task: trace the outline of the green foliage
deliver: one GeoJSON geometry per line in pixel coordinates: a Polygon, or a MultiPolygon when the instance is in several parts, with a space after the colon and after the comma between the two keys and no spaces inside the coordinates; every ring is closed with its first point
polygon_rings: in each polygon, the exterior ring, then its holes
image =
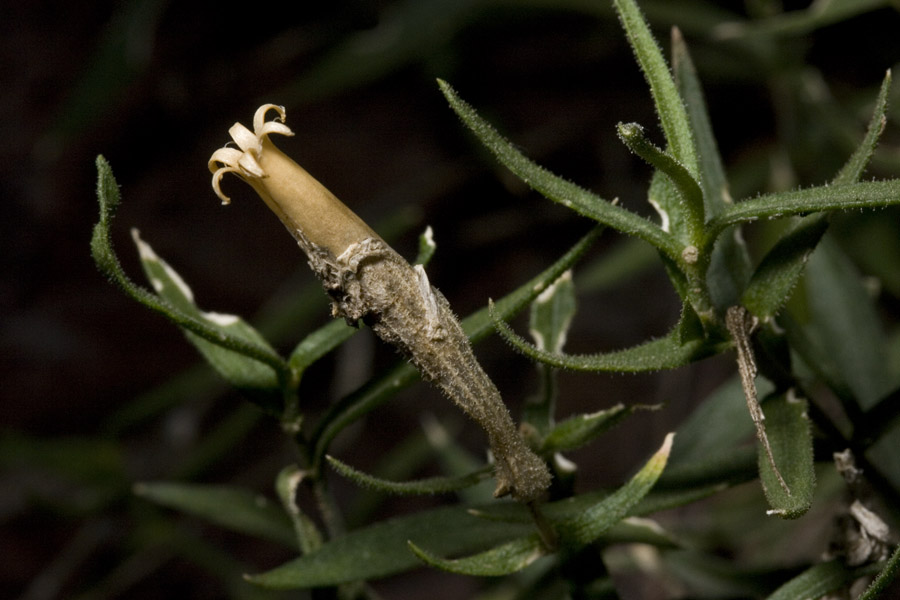
{"type": "Polygon", "coordinates": [[[762,407],[765,414],[768,435],[775,461],[787,485],[787,490],[782,487],[767,456],[760,447],[759,456],[760,479],[773,514],[786,518],[798,518],[810,510],[815,484],[815,476],[813,460],[813,448],[807,402],[789,391],[783,394],[773,395],[763,400],[762,407]]]}
{"type": "MultiPolygon", "coordinates": [[[[97,157],[100,218],[91,241],[94,259],[101,271],[131,297],[173,322],[224,380],[279,421],[297,452],[274,480],[281,507],[244,488],[169,481],[135,485],[138,497],[250,537],[267,540],[298,552],[298,557],[247,580],[273,590],[337,587],[340,597],[367,595],[366,582],[426,566],[462,575],[492,577],[515,575],[525,597],[539,589],[568,589],[575,598],[615,587],[608,571],[651,561],[681,577],[697,595],[767,596],[774,599],[812,598],[837,592],[863,576],[878,574],[865,599],[877,598],[895,578],[899,555],[860,566],[804,559],[802,572],[766,556],[755,565],[725,565],[710,558],[721,539],[750,540],[744,523],[703,535],[688,531],[684,539],[647,517],[704,500],[703,510],[741,498],[759,518],[768,514],[803,522],[817,517],[816,504],[830,499],[816,476],[816,460],[849,447],[877,493],[891,506],[900,496],[890,477],[898,474],[878,464],[870,450],[896,430],[897,372],[888,360],[897,332],[887,334],[857,267],[828,232],[833,212],[900,204],[899,179],[861,181],[889,117],[890,71],[882,82],[865,136],[829,183],[733,198],[695,66],[679,29],[673,30],[671,69],[635,1],[616,0],[613,5],[645,78],[660,122],[664,145],[638,123],[619,124],[617,134],[626,147],[653,168],[646,196],[658,217],[647,218],[548,171],[519,150],[442,79],[437,83],[454,113],[501,164],[542,196],[594,222],[594,228],[545,270],[462,320],[464,331],[475,344],[495,331],[536,365],[537,387],[524,404],[521,430],[527,442],[555,471],[549,497],[523,505],[502,501],[479,502],[492,465],[470,455],[441,428],[424,423],[425,434],[405,440],[372,475],[339,460],[336,438],[421,378],[413,365],[398,360],[316,415],[300,403],[304,374],[359,331],[340,320],[306,334],[285,360],[260,330],[238,317],[201,311],[183,279],[134,232],[133,237],[153,292],[130,281],[113,250],[110,224],[121,197],[108,162],[97,157]],[[641,425],[641,409],[658,408],[625,398],[557,419],[561,371],[632,373],[680,368],[738,347],[740,375],[720,384],[630,480],[613,489],[576,492],[577,467],[560,453],[578,453],[624,422],[641,425]],[[567,354],[563,349],[577,319],[601,313],[577,296],[587,288],[613,284],[659,258],[682,305],[681,316],[667,334],[619,351],[567,354]],[[375,505],[386,495],[453,494],[460,502],[371,522],[375,505]],[[572,269],[607,228],[634,238],[620,256],[610,252],[574,275],[572,269]],[[741,226],[789,217],[788,221],[752,262],[741,226]],[[358,509],[342,514],[328,484],[332,469],[362,489],[358,509]],[[729,329],[725,314],[738,305],[748,317],[745,337],[729,329]],[[530,343],[507,322],[528,306],[530,343]],[[819,406],[827,394],[839,399],[839,417],[819,406]],[[627,556],[627,544],[643,544],[648,553],[640,561],[627,556]],[[437,463],[440,474],[416,478],[419,468],[437,463]],[[758,393],[765,419],[751,420],[758,393]],[[298,499],[303,493],[312,496],[316,514],[298,499]]],[[[749,22],[717,21],[717,28],[700,27],[703,2],[684,14],[694,29],[712,29],[718,38],[743,39],[755,53],[767,41],[840,19],[862,8],[834,1],[823,8],[749,22]]],[[[441,35],[448,36],[473,7],[470,3],[436,2],[394,16],[409,36],[367,59],[385,73],[430,44],[417,28],[430,15],[449,16],[441,35]]],[[[333,87],[360,84],[352,40],[326,56],[309,77],[333,87]]],[[[420,236],[417,263],[428,264],[437,250],[430,228],[420,236]]],[[[31,442],[9,437],[0,448],[5,461],[31,442]]],[[[646,2],[648,15],[672,10],[668,3],[646,2]]],[[[667,390],[661,395],[670,406],[687,400],[667,390]]],[[[211,455],[232,439],[225,430],[211,455]]],[[[792,524],[769,518],[770,527],[788,528],[792,524]]],[[[33,465],[47,458],[25,453],[33,465]]],[[[604,11],[572,3],[578,10],[604,11]]]]}
{"type": "Polygon", "coordinates": [[[134,494],[154,502],[189,514],[193,514],[225,528],[251,536],[270,540],[291,547],[296,545],[287,516],[279,507],[263,496],[249,490],[228,487],[177,483],[145,482],[134,485],[134,494]]]}

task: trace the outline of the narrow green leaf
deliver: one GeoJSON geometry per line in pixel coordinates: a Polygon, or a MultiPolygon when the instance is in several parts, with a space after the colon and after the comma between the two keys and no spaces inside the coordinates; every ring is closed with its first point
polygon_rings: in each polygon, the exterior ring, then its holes
{"type": "MultiPolygon", "coordinates": [[[[469,508],[462,506],[442,507],[379,522],[327,542],[319,549],[265,573],[248,577],[250,581],[266,587],[282,589],[329,586],[364,579],[374,579],[402,572],[420,565],[419,558],[409,550],[408,540],[427,540],[430,556],[459,556],[516,541],[510,548],[521,548],[530,543],[521,540],[536,537],[533,523],[524,506],[514,503],[494,503],[469,508]],[[501,516],[508,513],[512,518],[484,518],[475,515],[488,515],[496,512],[501,516]]],[[[631,481],[613,494],[591,493],[544,505],[542,509],[551,521],[562,523],[574,543],[590,543],[620,521],[639,500],[644,497],[664,466],[671,439],[671,433],[661,448],[631,481]]]]}
{"type": "Polygon", "coordinates": [[[887,588],[896,578],[900,569],[900,545],[898,545],[893,552],[884,566],[859,599],[860,600],[877,600],[887,588]]]}
{"type": "MultiPolygon", "coordinates": [[[[821,213],[805,217],[769,251],[755,271],[744,293],[742,303],[750,312],[764,321],[773,317],[788,299],[804,270],[807,260],[818,244],[828,226],[827,215],[821,213]]],[[[833,181],[834,185],[852,184],[858,181],[875,150],[878,140],[886,122],[885,115],[891,75],[889,70],[882,84],[870,122],[864,139],[833,181]]]]}
{"type": "Polygon", "coordinates": [[[453,477],[433,477],[419,480],[402,482],[385,480],[362,472],[333,457],[325,455],[326,460],[342,475],[358,485],[387,493],[399,495],[418,495],[441,494],[452,492],[478,484],[490,475],[490,468],[487,467],[463,476],[453,477]]]}
{"type": "Polygon", "coordinates": [[[881,207],[900,204],[900,178],[890,180],[861,182],[849,184],[819,186],[801,190],[769,194],[741,201],[729,207],[719,216],[712,219],[707,225],[708,235],[718,236],[725,227],[766,218],[776,218],[812,212],[881,207]]]}
{"type": "Polygon", "coordinates": [[[426,266],[433,256],[437,248],[433,235],[433,230],[429,225],[424,232],[419,236],[418,253],[414,263],[426,266]]]}
{"type": "Polygon", "coordinates": [[[629,511],[629,516],[637,516],[654,514],[658,512],[692,504],[728,489],[730,485],[750,481],[756,478],[756,471],[754,461],[750,460],[747,471],[751,474],[741,481],[734,478],[714,483],[695,485],[681,489],[661,489],[665,475],[658,480],[654,489],[629,511]]]}
{"type": "Polygon", "coordinates": [[[532,302],[529,323],[530,334],[535,341],[536,347],[542,350],[557,353],[561,351],[567,338],[568,331],[576,310],[575,288],[572,279],[571,271],[567,271],[532,302]]]}
{"type": "MultiPolygon", "coordinates": [[[[219,334],[219,339],[234,339],[265,348],[275,354],[268,342],[251,326],[238,316],[200,311],[194,300],[193,293],[181,276],[140,237],[138,230],[132,229],[132,237],[138,250],[144,271],[160,298],[167,302],[182,315],[205,322],[219,334]]],[[[273,395],[268,399],[259,400],[269,406],[277,406],[281,393],[276,373],[269,367],[250,357],[209,341],[186,329],[186,336],[204,357],[226,380],[239,389],[255,395],[273,395]]]]}
{"type": "Polygon", "coordinates": [[[675,535],[663,528],[657,521],[648,518],[628,516],[613,526],[603,534],[604,543],[615,544],[630,544],[635,543],[652,545],[661,548],[674,548],[679,547],[680,543],[675,535]]]}
{"type": "Polygon", "coordinates": [[[501,163],[531,187],[549,199],[569,208],[582,215],[622,232],[642,239],[664,252],[676,262],[680,259],[682,246],[675,238],[647,220],[604,199],[544,169],[521,154],[510,142],[505,139],[467,103],[460,98],[446,82],[438,80],[441,90],[453,109],[465,124],[486,147],[494,154],[501,163]]]}
{"type": "Polygon", "coordinates": [[[124,271],[112,247],[110,225],[120,201],[119,189],[108,162],[101,156],[97,156],[96,163],[98,173],[97,194],[100,207],[100,220],[94,227],[91,243],[92,256],[100,271],[116,284],[128,295],[148,308],[164,316],[186,330],[214,344],[244,355],[269,366],[280,376],[287,377],[287,363],[269,347],[247,341],[216,328],[206,319],[199,319],[178,310],[167,301],[160,298],[148,290],[133,283],[124,271]]]}
{"type": "Polygon", "coordinates": [[[815,565],[807,569],[800,574],[781,586],[766,599],[769,600],[803,600],[822,597],[829,593],[847,586],[859,575],[852,570],[847,568],[837,561],[831,561],[815,565]]]}
{"type": "Polygon", "coordinates": [[[766,430],[774,459],[790,493],[783,489],[767,455],[760,444],[758,454],[758,461],[762,485],[771,509],[767,512],[788,519],[798,518],[807,512],[810,507],[815,486],[815,477],[811,426],[807,411],[807,401],[794,395],[790,389],[787,393],[768,396],[761,404],[765,417],[766,430]]]}
{"type": "Polygon", "coordinates": [[[684,165],[695,178],[698,176],[698,161],[689,119],[684,105],[660,48],[653,36],[646,21],[634,0],[615,0],[614,4],[633,50],[648,83],[662,126],[672,156],[684,165]]]}
{"type": "Polygon", "coordinates": [[[473,576],[502,576],[517,572],[529,565],[546,553],[542,545],[538,535],[534,535],[516,539],[481,553],[463,558],[450,560],[438,557],[426,551],[410,541],[409,546],[416,556],[428,565],[452,573],[473,576]]]}
{"type": "Polygon", "coordinates": [[[514,524],[494,522],[473,516],[462,505],[422,511],[408,516],[385,520],[329,541],[316,552],[301,557],[265,573],[248,577],[250,581],[266,587],[280,589],[319,587],[366,579],[375,579],[402,572],[420,566],[422,562],[409,550],[408,541],[412,539],[427,540],[430,552],[440,555],[457,555],[475,551],[532,534],[533,523],[514,524]]]}
{"type": "MultiPolygon", "coordinates": [[[[672,31],[672,64],[676,85],[685,105],[694,135],[700,167],[700,182],[703,192],[705,215],[711,218],[721,213],[732,201],[724,168],[712,127],[700,82],[684,39],[676,26],[672,31]]],[[[746,245],[738,229],[719,236],[713,247],[707,274],[707,282],[714,306],[721,310],[736,303],[750,276],[750,260],[746,245]]]]}
{"type": "MultiPolygon", "coordinates": [[[[615,492],[573,514],[571,503],[566,507],[570,515],[555,524],[561,542],[567,550],[573,551],[593,542],[625,517],[629,509],[640,501],[651,489],[664,468],[671,447],[674,434],[669,434],[660,449],[630,481],[615,492]]],[[[519,571],[544,555],[547,551],[536,533],[510,541],[478,554],[455,560],[443,559],[423,550],[410,541],[410,546],[417,556],[429,565],[452,572],[461,574],[487,576],[500,576],[519,571]]],[[[554,509],[546,514],[553,515],[554,509]]]]}
{"type": "MultiPolygon", "coordinates": [[[[529,328],[531,336],[538,348],[555,352],[560,352],[565,343],[576,309],[575,289],[571,271],[567,271],[555,282],[532,302],[530,311],[529,328]]],[[[532,427],[538,441],[547,434],[553,425],[558,388],[556,370],[546,365],[538,363],[537,368],[539,379],[538,391],[526,399],[522,419],[523,423],[532,427]]]]}
{"type": "Polygon", "coordinates": [[[284,509],[293,524],[297,544],[304,555],[316,550],[322,546],[323,538],[315,523],[304,513],[297,503],[297,493],[300,485],[308,472],[299,469],[296,465],[291,465],[283,469],[277,477],[275,488],[284,509]]]}
{"type": "Polygon", "coordinates": [[[750,280],[740,302],[752,314],[765,323],[777,314],[790,297],[804,271],[807,261],[828,227],[828,221],[825,214],[814,214],[801,219],[792,230],[785,234],[763,258],[750,280]]]}
{"type": "MultiPolygon", "coordinates": [[[[334,405],[320,421],[312,440],[315,451],[313,464],[319,465],[332,439],[345,427],[386,401],[398,391],[418,380],[419,374],[413,366],[403,361],[386,371],[334,405]]],[[[497,302],[494,309],[505,318],[517,313],[554,282],[578,260],[601,234],[603,228],[597,227],[586,235],[550,267],[497,302]]],[[[473,343],[483,339],[493,330],[488,308],[484,307],[462,321],[462,327],[473,343]]]]}
{"type": "Polygon", "coordinates": [[[539,451],[543,454],[573,450],[579,448],[594,440],[604,432],[614,427],[637,410],[643,408],[651,409],[656,407],[637,405],[626,406],[620,403],[610,408],[588,414],[578,414],[557,424],[544,438],[539,451]]]}
{"type": "Polygon", "coordinates": [[[679,29],[674,27],[671,34],[672,52],[672,67],[676,86],[680,96],[683,100],[694,137],[698,154],[700,182],[703,192],[705,213],[709,217],[715,216],[731,201],[725,171],[712,127],[700,82],[686,43],[679,29]]]}
{"type": "Polygon", "coordinates": [[[833,184],[845,184],[857,182],[861,177],[874,153],[880,137],[886,125],[886,114],[889,94],[892,77],[890,68],[886,73],[876,100],[872,116],[869,123],[865,137],[834,179],[833,184]]]}
{"type": "MultiPolygon", "coordinates": [[[[624,124],[620,122],[617,127],[619,137],[628,148],[655,168],[657,172],[666,176],[673,186],[675,193],[659,194],[655,197],[651,186],[650,200],[663,219],[663,230],[675,235],[684,245],[692,244],[696,246],[700,244],[704,219],[703,193],[697,181],[684,165],[672,156],[658,148],[647,139],[641,126],[635,123],[624,124]]],[[[654,176],[654,181],[658,181],[658,177],[654,176]]]]}
{"type": "Polygon", "coordinates": [[[547,352],[537,348],[515,333],[496,311],[491,315],[496,329],[515,349],[532,359],[554,367],[580,371],[621,372],[637,372],[676,368],[685,365],[719,351],[717,347],[708,345],[704,340],[695,340],[682,344],[678,325],[666,336],[626,349],[612,352],[586,355],[570,355],[547,352]]]}
{"type": "MultiPolygon", "coordinates": [[[[678,435],[674,445],[670,462],[665,478],[672,469],[684,463],[690,463],[734,448],[751,439],[754,433],[753,423],[746,418],[747,410],[743,389],[738,377],[734,376],[718,387],[696,407],[678,429],[678,435]]],[[[771,391],[764,380],[758,380],[759,393],[764,395],[771,391]]]]}
{"type": "Polygon", "coordinates": [[[721,451],[690,462],[682,462],[667,469],[658,483],[659,490],[687,490],[722,485],[729,486],[758,478],[757,450],[749,445],[721,451]]]}
{"type": "Polygon", "coordinates": [[[202,518],[230,530],[280,543],[291,548],[297,548],[291,522],[278,505],[270,502],[267,498],[253,491],[234,487],[166,482],[145,482],[134,485],[134,494],[161,505],[202,518]]]}
{"type": "Polygon", "coordinates": [[[887,362],[886,340],[879,316],[871,298],[863,286],[856,268],[831,239],[825,238],[808,263],[805,286],[810,323],[803,327],[816,355],[802,357],[807,361],[814,361],[819,369],[823,369],[830,380],[849,389],[861,408],[867,410],[892,388],[892,379],[887,362]]]}
{"type": "Polygon", "coordinates": [[[557,529],[562,544],[569,548],[576,548],[593,542],[612,526],[626,516],[630,508],[637,504],[651,490],[665,467],[672,445],[674,434],[670,433],[666,437],[664,443],[637,474],[626,484],[599,502],[583,511],[557,524],[557,529]]]}
{"type": "Polygon", "coordinates": [[[295,374],[300,375],[310,366],[318,360],[345,342],[359,330],[349,325],[343,320],[333,320],[309,334],[297,345],[291,354],[289,361],[290,367],[295,374]]]}

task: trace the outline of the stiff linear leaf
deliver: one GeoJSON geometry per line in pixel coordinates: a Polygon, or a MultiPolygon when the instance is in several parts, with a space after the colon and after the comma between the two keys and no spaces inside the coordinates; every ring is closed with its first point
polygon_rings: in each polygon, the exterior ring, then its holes
{"type": "MultiPolygon", "coordinates": [[[[236,315],[206,312],[200,310],[195,303],[193,293],[181,276],[142,239],[136,229],[132,229],[132,237],[137,248],[145,274],[158,295],[183,315],[207,322],[210,327],[219,332],[221,339],[229,338],[241,340],[248,344],[264,347],[275,353],[266,340],[251,326],[236,315]]],[[[281,393],[276,373],[269,367],[245,355],[209,341],[186,329],[186,336],[204,357],[226,380],[239,389],[255,396],[258,403],[274,407],[278,405],[281,393]],[[273,398],[263,398],[270,394],[273,398]]]]}
{"type": "MultiPolygon", "coordinates": [[[[560,353],[564,345],[576,310],[575,288],[571,270],[565,273],[531,303],[529,326],[531,336],[538,348],[560,353]]],[[[538,440],[547,434],[553,425],[557,393],[557,374],[554,368],[540,363],[536,363],[539,378],[538,391],[526,399],[522,419],[523,423],[531,426],[538,440]]]]}
{"type": "Polygon", "coordinates": [[[662,560],[666,572],[677,581],[684,582],[694,598],[759,598],[772,589],[784,575],[765,568],[756,568],[723,557],[719,555],[694,549],[688,549],[666,553],[662,560]]]}
{"type": "MultiPolygon", "coordinates": [[[[642,517],[695,502],[727,488],[730,481],[721,480],[711,483],[686,482],[683,489],[660,489],[668,477],[668,465],[652,490],[628,510],[627,517],[642,517]]],[[[541,506],[543,514],[552,522],[560,522],[583,512],[609,496],[611,492],[601,490],[581,494],[541,506]]],[[[533,523],[533,518],[527,508],[519,504],[495,503],[470,509],[470,513],[485,519],[520,524],[533,523]]],[[[750,475],[734,483],[742,483],[756,478],[755,454],[749,449],[746,472],[750,475]]],[[[607,539],[609,534],[604,534],[602,538],[607,539]]]]}
{"type": "MultiPolygon", "coordinates": [[[[754,273],[743,295],[742,304],[754,315],[764,321],[773,317],[788,299],[804,270],[806,263],[828,226],[827,214],[821,213],[804,217],[791,231],[784,235],[766,255],[754,273]]],[[[835,178],[833,184],[838,185],[855,183],[860,178],[874,151],[886,121],[887,97],[891,80],[890,71],[888,71],[882,84],[866,134],[861,143],[835,178]]]]}
{"type": "Polygon", "coordinates": [[[858,600],[876,600],[896,578],[900,569],[900,545],[898,545],[887,561],[885,565],[858,600]]]}
{"type": "MultiPolygon", "coordinates": [[[[555,523],[555,528],[560,537],[560,541],[564,549],[571,552],[593,542],[626,516],[630,508],[639,502],[650,490],[663,470],[670,451],[674,434],[668,434],[660,449],[634,477],[621,488],[578,512],[555,523]]],[[[419,558],[431,566],[459,574],[490,576],[500,576],[519,571],[549,552],[537,534],[531,534],[508,542],[481,553],[463,558],[450,560],[441,558],[410,542],[410,546],[419,558]]],[[[565,508],[571,510],[571,504],[565,508]]]]}
{"type": "Polygon", "coordinates": [[[834,179],[833,184],[845,184],[859,181],[874,153],[880,137],[886,125],[886,114],[889,94],[892,78],[890,68],[886,73],[879,91],[865,137],[834,179]]]}
{"type": "Polygon", "coordinates": [[[667,335],[624,350],[587,355],[569,355],[546,352],[538,349],[514,332],[507,323],[503,321],[498,312],[492,312],[491,316],[496,329],[515,349],[532,359],[554,367],[578,371],[623,372],[637,372],[676,368],[718,352],[727,346],[711,345],[699,338],[682,344],[680,328],[677,326],[667,335]]]}
{"type": "Polygon", "coordinates": [[[781,586],[766,599],[769,600],[805,600],[815,598],[820,598],[832,592],[848,586],[862,574],[857,570],[850,570],[838,561],[830,561],[812,566],[781,586]]]}
{"type": "Polygon", "coordinates": [[[628,148],[656,169],[652,179],[647,199],[660,215],[662,229],[673,235],[684,245],[701,244],[704,219],[703,193],[698,182],[685,166],[672,156],[658,148],[647,139],[641,126],[634,123],[626,124],[620,123],[617,127],[619,137],[628,148]]]}
{"type": "MultiPolygon", "coordinates": [[[[748,419],[746,401],[740,379],[735,376],[722,384],[698,405],[677,430],[678,434],[664,479],[668,477],[672,469],[726,453],[745,444],[751,440],[754,434],[753,422],[748,419]]],[[[765,379],[758,379],[757,384],[758,393],[763,396],[771,392],[772,388],[765,379]]]]}
{"type": "Polygon", "coordinates": [[[537,348],[554,353],[561,352],[567,338],[568,331],[575,313],[576,307],[575,293],[571,271],[567,271],[532,302],[529,323],[529,330],[537,348]]]}
{"type": "MultiPolygon", "coordinates": [[[[319,549],[265,573],[248,577],[249,581],[266,587],[282,589],[321,587],[365,579],[374,579],[402,572],[421,565],[419,558],[409,550],[408,541],[427,541],[427,552],[433,556],[457,556],[503,545],[513,541],[535,537],[534,525],[523,505],[494,502],[472,508],[462,506],[442,507],[379,522],[327,542],[319,549]],[[475,515],[497,512],[513,514],[513,519],[484,518],[475,515]]],[[[626,516],[628,511],[644,497],[664,466],[671,439],[671,433],[661,448],[632,480],[613,494],[591,493],[544,505],[542,509],[551,521],[563,524],[574,544],[591,543],[626,516]]]]}
{"type": "Polygon", "coordinates": [[[805,268],[807,261],[828,227],[828,221],[825,214],[814,214],[799,220],[795,227],[781,238],[770,251],[766,254],[753,274],[741,298],[741,304],[752,314],[763,322],[767,322],[773,318],[789,299],[805,268]]]}
{"type": "Polygon", "coordinates": [[[620,403],[611,408],[587,414],[578,414],[555,425],[544,438],[539,450],[543,454],[573,450],[582,447],[595,439],[604,432],[614,427],[637,410],[642,408],[649,409],[656,408],[651,406],[634,405],[626,406],[620,403]]]}
{"type": "Polygon", "coordinates": [[[323,538],[317,526],[302,510],[297,503],[297,493],[300,485],[308,472],[302,470],[294,464],[284,468],[277,476],[275,487],[284,509],[293,524],[296,540],[300,550],[304,555],[316,550],[322,546],[323,538]]]}
{"type": "Polygon", "coordinates": [[[636,3],[632,0],[614,0],[614,4],[633,50],[650,88],[668,145],[668,149],[674,158],[683,164],[694,177],[698,177],[698,161],[689,119],[671,73],[661,51],[636,3]]]}
{"type": "Polygon", "coordinates": [[[269,588],[284,589],[320,587],[366,579],[375,579],[402,572],[421,566],[421,561],[409,550],[408,541],[412,539],[427,540],[430,551],[440,555],[455,555],[482,550],[486,546],[498,545],[533,533],[533,525],[528,523],[516,524],[494,522],[472,516],[463,506],[452,506],[423,511],[407,516],[385,520],[329,541],[316,551],[261,574],[247,577],[249,581],[269,588]]]}
{"type": "Polygon", "coordinates": [[[520,571],[548,552],[544,548],[538,535],[533,535],[516,539],[481,553],[463,558],[457,559],[447,559],[441,558],[421,548],[410,540],[409,547],[416,556],[429,566],[453,573],[472,576],[503,576],[520,571]]]}
{"type": "Polygon", "coordinates": [[[641,238],[662,251],[675,261],[680,259],[682,246],[675,238],[647,220],[604,199],[568,181],[549,172],[521,154],[510,142],[505,139],[467,103],[460,98],[446,82],[438,80],[440,87],[451,107],[474,134],[496,157],[505,166],[524,182],[547,198],[571,209],[582,215],[627,234],[641,238]]]}
{"type": "Polygon", "coordinates": [[[766,430],[773,457],[780,473],[791,494],[783,488],[771,464],[769,457],[760,445],[758,455],[760,477],[766,497],[771,508],[767,513],[790,519],[798,518],[807,512],[810,507],[815,486],[815,477],[811,425],[807,412],[808,408],[806,399],[797,398],[791,389],[785,393],[768,396],[761,404],[765,416],[766,430]]]}
{"type": "Polygon", "coordinates": [[[884,206],[900,203],[900,180],[896,179],[882,181],[858,182],[872,155],[885,125],[888,95],[891,82],[890,69],[885,75],[865,137],[831,184],[798,191],[776,193],[745,200],[730,207],[721,215],[715,217],[708,225],[708,232],[715,236],[728,225],[755,220],[759,218],[769,218],[813,212],[884,206]]]}
{"type": "Polygon", "coordinates": [[[561,544],[568,549],[574,549],[592,543],[613,525],[625,517],[629,510],[648,494],[664,470],[673,443],[674,433],[669,433],[660,448],[629,482],[596,504],[579,513],[556,524],[561,544]]]}
{"type": "Polygon", "coordinates": [[[671,34],[672,52],[672,67],[676,86],[680,96],[683,100],[697,149],[700,168],[700,184],[703,190],[705,214],[709,217],[715,216],[731,201],[726,175],[713,130],[700,82],[686,43],[679,29],[674,27],[671,34]]]}
{"type": "Polygon", "coordinates": [[[752,446],[744,446],[709,455],[703,459],[687,463],[683,462],[668,468],[658,483],[659,490],[688,490],[723,485],[727,486],[750,481],[758,477],[758,461],[757,450],[752,446]]]}
{"type": "Polygon", "coordinates": [[[729,207],[720,215],[709,221],[707,225],[707,235],[718,236],[725,228],[736,224],[768,218],[777,218],[813,212],[881,207],[900,204],[900,179],[860,182],[851,184],[825,185],[800,190],[774,193],[743,200],[729,207]]]}
{"type": "Polygon", "coordinates": [[[295,347],[289,359],[290,367],[295,374],[300,375],[310,366],[318,360],[339,346],[355,334],[359,330],[349,325],[343,320],[333,320],[309,334],[295,347]]]}
{"type": "MultiPolygon", "coordinates": [[[[732,202],[724,168],[712,127],[700,82],[684,39],[676,26],[672,31],[672,65],[677,88],[684,101],[696,143],[700,168],[700,184],[703,190],[705,213],[708,219],[717,215],[732,202]]],[[[736,303],[750,276],[750,260],[747,248],[739,229],[719,235],[713,248],[707,275],[707,282],[714,305],[720,310],[736,303]]]]}
{"type": "Polygon", "coordinates": [[[418,253],[414,263],[420,265],[427,266],[436,251],[437,247],[435,243],[431,226],[428,226],[424,232],[419,236],[418,253]]]}
{"type": "Polygon", "coordinates": [[[326,455],[326,459],[335,470],[358,485],[384,492],[397,495],[417,495],[440,494],[452,492],[478,484],[490,475],[490,468],[484,468],[466,475],[455,477],[433,477],[419,480],[399,482],[382,479],[362,472],[333,457],[326,455]]]}
{"type": "Polygon", "coordinates": [[[183,512],[194,515],[231,530],[276,542],[295,549],[297,544],[290,521],[280,507],[263,496],[250,490],[235,487],[169,482],[145,482],[134,485],[134,494],[161,505],[183,512]]]}
{"type": "Polygon", "coordinates": [[[661,548],[675,548],[681,545],[679,540],[656,521],[648,518],[632,516],[628,516],[605,532],[603,536],[604,541],[610,544],[637,543],[652,545],[661,548]]]}
{"type": "Polygon", "coordinates": [[[212,343],[242,354],[269,366],[281,377],[287,377],[287,363],[269,347],[249,342],[245,339],[235,337],[214,327],[206,320],[182,313],[169,303],[146,289],[133,283],[124,271],[112,247],[110,225],[120,201],[119,190],[108,162],[101,156],[97,156],[96,163],[98,173],[97,194],[100,207],[100,219],[94,228],[91,243],[92,256],[100,271],[116,284],[128,295],[148,308],[164,316],[186,330],[212,343]]]}
{"type": "MultiPolygon", "coordinates": [[[[411,365],[404,361],[397,364],[335,404],[319,422],[318,427],[312,438],[312,443],[315,449],[313,465],[320,465],[329,444],[342,429],[386,401],[396,393],[419,379],[419,372],[411,365]]],[[[505,318],[517,313],[554,282],[582,256],[602,232],[602,227],[595,227],[550,267],[503,298],[497,301],[495,310],[505,318]]],[[[476,343],[493,331],[491,318],[487,306],[464,319],[461,324],[472,342],[476,343]]]]}
{"type": "Polygon", "coordinates": [[[825,238],[808,263],[805,284],[809,321],[804,327],[807,339],[811,342],[816,356],[803,356],[805,361],[814,360],[816,368],[824,370],[828,379],[849,390],[863,411],[872,406],[891,389],[893,382],[887,362],[886,338],[873,301],[863,286],[856,268],[831,239],[825,238]]]}

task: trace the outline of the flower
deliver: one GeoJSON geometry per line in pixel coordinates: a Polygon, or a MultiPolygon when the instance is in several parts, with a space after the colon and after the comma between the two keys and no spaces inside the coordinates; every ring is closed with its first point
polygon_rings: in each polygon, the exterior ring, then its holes
{"type": "Polygon", "coordinates": [[[294,135],[291,129],[284,124],[286,113],[283,107],[272,104],[264,104],[257,109],[253,119],[253,131],[237,122],[228,131],[237,147],[221,147],[213,153],[208,162],[212,177],[212,188],[225,205],[231,201],[221,189],[221,179],[227,173],[234,173],[250,185],[280,219],[305,250],[310,243],[314,249],[324,249],[334,256],[339,256],[349,247],[369,239],[380,240],[379,236],[363,221],[310,174],[278,149],[269,138],[271,134],[294,135]],[[278,121],[265,121],[266,115],[271,109],[278,113],[278,121]]]}
{"type": "Polygon", "coordinates": [[[228,130],[237,147],[224,147],[215,151],[209,160],[213,189],[226,205],[230,201],[220,188],[222,175],[232,172],[248,183],[278,216],[307,255],[309,264],[331,298],[333,317],[343,317],[349,324],[368,323],[376,334],[408,356],[426,378],[439,387],[486,431],[494,455],[498,497],[509,494],[523,502],[533,502],[549,487],[551,476],[544,462],[525,443],[502,400],[499,391],[477,362],[465,333],[443,295],[431,286],[422,265],[412,266],[312,176],[274,146],[270,134],[294,135],[285,124],[285,108],[265,103],[254,115],[252,132],[238,122],[228,130]],[[281,122],[265,121],[266,112],[275,109],[281,122]]]}

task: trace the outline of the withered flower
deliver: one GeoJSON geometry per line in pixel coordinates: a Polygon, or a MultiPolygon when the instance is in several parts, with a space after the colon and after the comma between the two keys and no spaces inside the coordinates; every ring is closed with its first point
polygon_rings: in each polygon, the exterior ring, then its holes
{"type": "Polygon", "coordinates": [[[255,112],[252,132],[238,122],[228,130],[237,147],[221,147],[209,159],[213,189],[226,205],[230,200],[219,187],[223,174],[232,172],[251,185],[289,230],[307,256],[310,265],[332,299],[332,314],[354,325],[363,319],[380,338],[403,351],[427,379],[434,383],[486,431],[495,461],[496,496],[510,495],[524,503],[535,500],[549,487],[550,475],[545,463],[528,448],[513,422],[496,387],[478,364],[467,338],[444,296],[430,285],[423,267],[410,265],[355,214],[307,172],[273,145],[270,134],[294,135],[285,124],[285,108],[266,103],[255,112]],[[270,110],[276,111],[280,122],[264,120],[270,110]]]}

